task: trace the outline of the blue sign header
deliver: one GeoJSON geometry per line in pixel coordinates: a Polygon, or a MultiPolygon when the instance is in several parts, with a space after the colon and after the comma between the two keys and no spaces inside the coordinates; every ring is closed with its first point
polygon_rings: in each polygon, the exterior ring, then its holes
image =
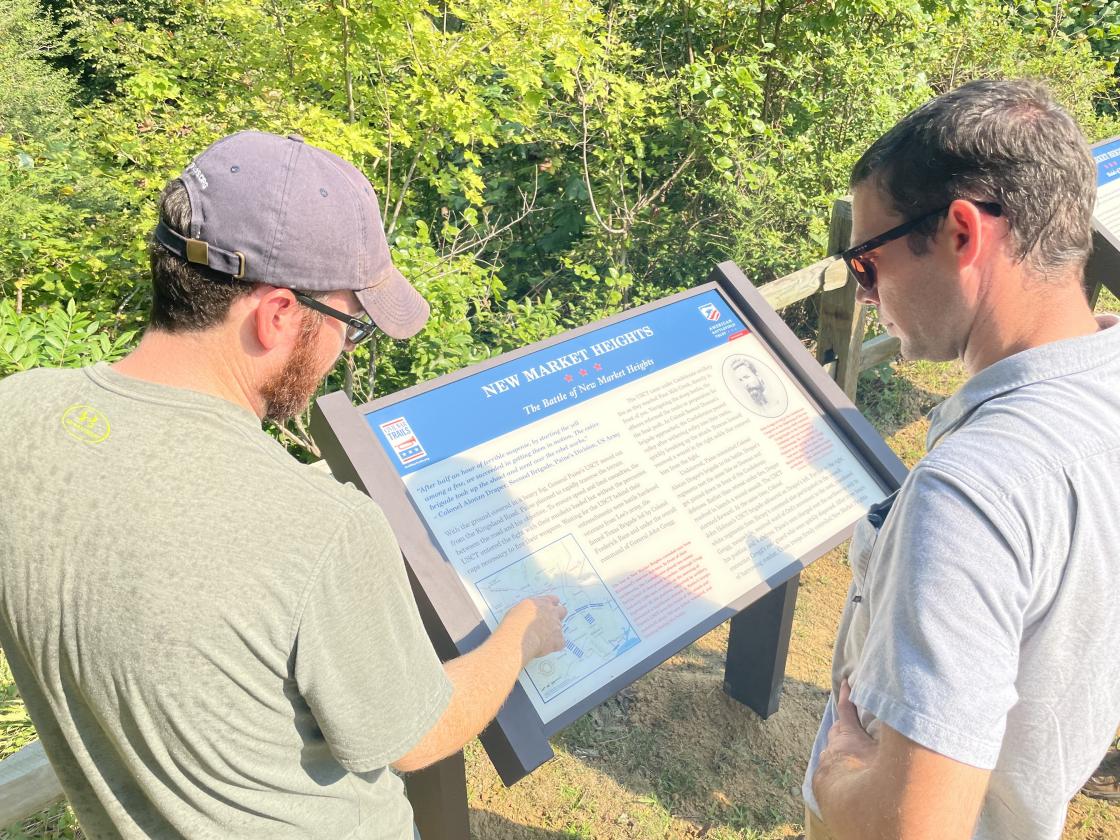
{"type": "Polygon", "coordinates": [[[747,334],[746,327],[718,292],[711,290],[631,317],[430,390],[366,414],[367,421],[402,477],[482,443],[544,418],[747,334]]]}
{"type": "Polygon", "coordinates": [[[1097,169],[1097,183],[1098,189],[1106,185],[1120,180],[1120,138],[1091,149],[1097,169]]]}

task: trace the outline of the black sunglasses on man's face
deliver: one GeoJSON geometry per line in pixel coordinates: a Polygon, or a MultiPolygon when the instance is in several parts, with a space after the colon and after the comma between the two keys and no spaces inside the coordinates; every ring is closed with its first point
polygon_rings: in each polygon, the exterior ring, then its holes
{"type": "MultiPolygon", "coordinates": [[[[867,291],[873,290],[878,282],[874,262],[868,259],[864,255],[885,244],[904,236],[929,219],[946,213],[951,205],[947,205],[943,207],[906,222],[851,248],[843,251],[840,255],[856,282],[867,291]]],[[[997,217],[1002,215],[1003,209],[1000,204],[991,202],[971,202],[979,208],[997,217]]]]}
{"type": "Polygon", "coordinates": [[[347,326],[346,339],[349,343],[356,345],[370,338],[376,330],[376,325],[368,314],[365,320],[356,318],[346,313],[328,306],[309,296],[293,290],[293,294],[298,302],[312,309],[343,322],[347,326]]]}

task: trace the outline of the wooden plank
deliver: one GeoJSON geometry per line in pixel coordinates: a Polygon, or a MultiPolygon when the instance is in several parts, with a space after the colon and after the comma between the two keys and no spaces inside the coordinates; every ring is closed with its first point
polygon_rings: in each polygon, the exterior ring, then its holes
{"type": "MultiPolygon", "coordinates": [[[[898,338],[883,334],[865,342],[861,348],[860,361],[860,373],[865,372],[881,364],[894,360],[901,351],[901,343],[898,338]]],[[[822,368],[828,376],[835,378],[836,361],[833,360],[822,364],[822,368]]]]}
{"type": "Polygon", "coordinates": [[[901,351],[901,341],[896,337],[884,334],[871,339],[863,344],[860,359],[860,371],[865,371],[883,363],[894,360],[901,351]]]}
{"type": "MultiPolygon", "coordinates": [[[[821,298],[817,350],[818,361],[825,363],[835,360],[835,381],[850,399],[854,399],[859,372],[864,328],[864,308],[855,298],[856,284],[854,279],[847,277],[843,287],[822,293],[821,298]]],[[[829,253],[837,253],[849,246],[851,231],[851,200],[846,197],[834,202],[830,226],[829,253]]]]}
{"type": "Polygon", "coordinates": [[[64,799],[63,790],[40,743],[36,740],[26,745],[15,753],[0,761],[0,826],[7,826],[21,821],[64,799]]]}
{"type": "Polygon", "coordinates": [[[843,288],[847,282],[847,272],[842,262],[836,256],[830,256],[807,267],[758,287],[764,299],[775,309],[780,309],[819,293],[843,288]]]}

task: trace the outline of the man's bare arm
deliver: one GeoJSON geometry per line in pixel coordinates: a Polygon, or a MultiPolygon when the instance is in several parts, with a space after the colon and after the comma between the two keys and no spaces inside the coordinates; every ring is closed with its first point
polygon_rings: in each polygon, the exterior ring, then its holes
{"type": "Polygon", "coordinates": [[[521,669],[535,658],[561,649],[563,645],[562,623],[566,610],[553,595],[525,600],[513,607],[488,639],[474,651],[446,663],[444,667],[453,688],[451,700],[437,723],[409,752],[392,764],[395,769],[408,772],[423,768],[458,751],[491,721],[511,691],[521,669]]]}
{"type": "Polygon", "coordinates": [[[838,717],[828,734],[828,742],[813,780],[813,789],[826,826],[836,840],[970,840],[987,788],[990,772],[955,761],[917,744],[883,723],[874,739],[860,725],[856,708],[850,701],[850,690],[845,680],[837,702],[838,717]]]}

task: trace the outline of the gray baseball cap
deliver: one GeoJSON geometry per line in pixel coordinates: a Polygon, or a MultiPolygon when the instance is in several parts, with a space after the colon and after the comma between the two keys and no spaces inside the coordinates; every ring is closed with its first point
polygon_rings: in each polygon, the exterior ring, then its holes
{"type": "Polygon", "coordinates": [[[246,130],[216,141],[189,164],[181,176],[191,201],[190,236],[184,236],[161,223],[156,228],[156,240],[177,255],[238,279],[305,291],[352,291],[379,328],[393,338],[408,338],[425,326],[430,306],[392,264],[376,196],[367,178],[355,166],[333,154],[307,143],[298,135],[281,136],[246,130]]]}

